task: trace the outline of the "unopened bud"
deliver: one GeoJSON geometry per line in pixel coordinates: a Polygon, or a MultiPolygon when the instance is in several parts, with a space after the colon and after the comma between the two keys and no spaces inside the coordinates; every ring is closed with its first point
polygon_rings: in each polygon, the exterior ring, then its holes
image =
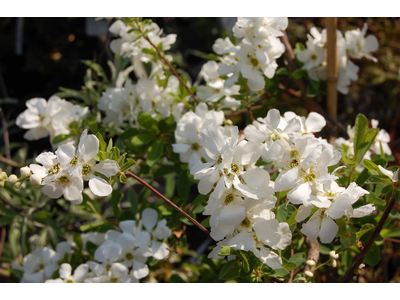
{"type": "Polygon", "coordinates": [[[14,185],[15,188],[18,189],[21,187],[21,182],[16,182],[14,185]]]}
{"type": "Polygon", "coordinates": [[[307,259],[306,264],[311,267],[315,265],[317,263],[313,260],[308,260],[307,259]]]}
{"type": "Polygon", "coordinates": [[[25,166],[25,167],[20,168],[21,177],[24,178],[26,178],[31,175],[31,171],[29,167],[25,166]]]}
{"type": "Polygon", "coordinates": [[[30,181],[32,185],[37,186],[41,184],[42,180],[42,179],[38,174],[34,174],[30,177],[30,181]]]}
{"type": "Polygon", "coordinates": [[[361,263],[363,264],[360,264],[358,268],[361,270],[361,269],[365,267],[365,264],[361,263]]]}
{"type": "Polygon", "coordinates": [[[8,177],[6,173],[6,171],[5,173],[4,171],[0,173],[0,180],[7,181],[8,177]]]}
{"type": "Polygon", "coordinates": [[[331,265],[332,265],[333,268],[336,268],[337,266],[337,261],[335,260],[333,260],[331,265]]]}
{"type": "Polygon", "coordinates": [[[8,179],[8,182],[13,185],[18,181],[18,179],[16,175],[15,174],[11,174],[8,179]]]}
{"type": "Polygon", "coordinates": [[[4,187],[5,181],[1,180],[0,181],[0,188],[3,188],[4,187]]]}
{"type": "Polygon", "coordinates": [[[334,259],[338,259],[339,258],[339,254],[336,254],[336,252],[332,250],[332,251],[329,252],[330,257],[334,259]]]}
{"type": "Polygon", "coordinates": [[[313,277],[313,273],[310,271],[306,271],[304,272],[305,276],[309,277],[313,277]]]}

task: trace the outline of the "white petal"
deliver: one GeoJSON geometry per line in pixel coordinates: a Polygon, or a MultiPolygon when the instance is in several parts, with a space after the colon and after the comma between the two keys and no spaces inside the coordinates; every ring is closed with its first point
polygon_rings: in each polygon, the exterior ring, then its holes
{"type": "Polygon", "coordinates": [[[111,267],[110,266],[110,271],[114,276],[118,278],[123,276],[127,274],[129,270],[128,269],[128,268],[120,263],[113,263],[111,267]]]}
{"type": "Polygon", "coordinates": [[[122,233],[119,237],[118,240],[119,244],[120,244],[122,249],[128,251],[132,250],[135,246],[136,239],[131,235],[126,233],[122,233]]]}
{"type": "Polygon", "coordinates": [[[157,260],[161,260],[168,256],[169,254],[169,248],[167,244],[158,242],[157,241],[153,241],[151,247],[151,248],[153,252],[153,257],[157,259],[157,260]]]}
{"type": "Polygon", "coordinates": [[[146,208],[142,213],[142,218],[143,224],[148,231],[152,231],[157,223],[158,221],[158,212],[151,208],[146,208]]]}
{"type": "Polygon", "coordinates": [[[89,185],[90,190],[96,195],[101,197],[104,196],[110,195],[112,192],[112,188],[110,184],[106,181],[103,179],[92,174],[90,174],[89,185]]]}
{"type": "Polygon", "coordinates": [[[87,264],[82,264],[75,269],[73,277],[76,282],[82,282],[83,280],[86,276],[88,272],[89,268],[87,264]]]}
{"type": "Polygon", "coordinates": [[[56,153],[58,160],[62,165],[66,165],[71,162],[75,155],[75,148],[73,145],[67,144],[63,144],[57,149],[56,153]]]}
{"type": "Polygon", "coordinates": [[[244,207],[240,205],[236,205],[232,204],[225,207],[221,210],[220,218],[220,222],[227,225],[236,225],[240,223],[241,221],[245,219],[245,209],[244,207]]]}
{"type": "Polygon", "coordinates": [[[59,198],[63,195],[64,191],[64,188],[60,185],[58,185],[54,182],[52,182],[44,187],[42,191],[44,192],[44,194],[51,198],[55,199],[59,198]]]}
{"type": "Polygon", "coordinates": [[[82,194],[82,190],[79,189],[74,186],[67,186],[64,190],[64,197],[65,199],[70,201],[74,204],[78,204],[82,203],[83,199],[82,194]]]}
{"type": "Polygon", "coordinates": [[[140,279],[146,277],[149,273],[149,269],[147,265],[141,262],[134,260],[133,263],[132,273],[135,278],[140,279]]]}
{"type": "Polygon", "coordinates": [[[307,118],[305,122],[305,124],[307,128],[307,132],[311,133],[315,133],[321,131],[324,126],[326,125],[326,121],[324,117],[321,115],[315,112],[311,112],[307,118]]]}
{"type": "Polygon", "coordinates": [[[87,135],[82,138],[82,135],[78,147],[79,157],[81,160],[82,158],[84,162],[87,162],[96,156],[99,150],[99,141],[95,135],[87,135]]]}
{"type": "Polygon", "coordinates": [[[298,205],[299,204],[306,204],[310,197],[312,191],[310,185],[307,183],[303,183],[293,188],[287,195],[287,197],[291,203],[298,205]]]}
{"type": "Polygon", "coordinates": [[[347,209],[351,208],[349,197],[347,194],[340,194],[327,210],[326,213],[330,218],[334,219],[338,219],[342,217],[347,209]]]}
{"type": "Polygon", "coordinates": [[[317,238],[319,234],[321,222],[321,220],[319,216],[321,212],[321,210],[316,211],[307,223],[303,224],[301,231],[304,234],[316,242],[317,242],[317,238]]]}
{"type": "Polygon", "coordinates": [[[60,277],[64,279],[68,279],[71,275],[72,269],[71,265],[67,263],[63,263],[60,267],[59,271],[60,277]]]}
{"type": "Polygon", "coordinates": [[[332,219],[328,217],[324,217],[324,219],[322,220],[320,232],[319,231],[320,241],[323,243],[330,243],[335,237],[337,233],[339,228],[338,226],[332,219]]]}
{"type": "Polygon", "coordinates": [[[119,164],[116,161],[112,160],[106,159],[102,161],[101,161],[93,167],[92,168],[93,170],[102,174],[106,176],[106,177],[110,177],[115,175],[119,172],[120,168],[119,164]]]}

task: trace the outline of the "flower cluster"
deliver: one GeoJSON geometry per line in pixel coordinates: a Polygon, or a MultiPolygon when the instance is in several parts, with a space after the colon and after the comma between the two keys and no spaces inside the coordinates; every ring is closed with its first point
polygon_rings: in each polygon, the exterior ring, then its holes
{"type": "MultiPolygon", "coordinates": [[[[357,200],[368,192],[353,183],[346,189],[339,186],[335,181],[338,177],[328,171],[328,167],[337,165],[341,158],[340,152],[335,150],[326,140],[315,137],[313,133],[319,132],[326,124],[325,119],[317,113],[311,113],[307,118],[298,116],[292,112],[286,112],[282,118],[278,110],[271,108],[265,118],[259,118],[244,129],[244,134],[240,136],[237,127],[231,126],[221,127],[220,123],[202,124],[195,118],[196,114],[180,122],[175,135],[182,137],[182,133],[192,127],[190,141],[185,145],[174,145],[178,148],[192,149],[192,157],[189,166],[194,178],[199,180],[198,189],[201,194],[211,193],[204,214],[210,215],[211,237],[220,243],[209,255],[216,258],[222,245],[238,250],[251,251],[265,264],[274,269],[281,268],[281,258],[272,250],[282,250],[290,243],[292,234],[287,222],[279,222],[276,218],[277,192],[285,192],[289,202],[299,207],[296,217],[298,223],[310,218],[301,228],[304,234],[315,240],[319,235],[321,243],[330,243],[338,232],[338,225],[333,221],[347,215],[347,218],[364,216],[375,210],[371,204],[353,210],[352,206],[357,200]],[[274,183],[271,179],[265,163],[275,164],[280,172],[274,183]],[[264,168],[256,163],[264,160],[264,168]],[[193,151],[194,142],[198,151],[193,151]]],[[[181,159],[188,159],[182,155],[181,159]]]]}
{"type": "Polygon", "coordinates": [[[146,263],[149,257],[159,260],[166,258],[169,254],[168,245],[161,241],[171,235],[171,231],[166,225],[166,219],[158,220],[158,214],[154,209],[148,208],[142,212],[142,220],[136,221],[130,220],[119,222],[120,231],[110,230],[104,234],[93,232],[81,235],[83,249],[79,249],[72,237],[65,242],[58,243],[55,251],[48,247],[37,248],[23,259],[22,266],[13,263],[13,268],[24,272],[21,282],[71,283],[83,282],[87,283],[102,282],[113,282],[136,283],[149,274],[149,269],[146,263]],[[94,261],[90,260],[80,265],[72,272],[72,267],[70,263],[74,251],[83,251],[88,241],[98,246],[94,253],[94,261]]]}
{"type": "Polygon", "coordinates": [[[36,161],[42,165],[32,164],[29,167],[33,174],[40,177],[44,186],[43,191],[46,195],[52,198],[60,198],[62,195],[67,200],[79,205],[82,201],[83,181],[89,181],[89,188],[96,196],[106,196],[112,193],[112,187],[105,179],[99,176],[99,174],[103,175],[108,178],[115,175],[119,172],[120,168],[119,164],[115,161],[108,159],[102,160],[97,163],[95,158],[99,151],[99,139],[94,135],[88,135],[86,130],[82,133],[77,150],[73,145],[67,144],[62,145],[54,152],[44,152],[37,157],[36,161]]]}
{"type": "MultiPolygon", "coordinates": [[[[138,69],[138,62],[147,63],[151,63],[152,67],[150,77],[156,75],[160,78],[164,78],[163,68],[163,64],[154,51],[152,46],[143,36],[140,31],[136,30],[139,27],[143,27],[143,30],[147,32],[147,35],[150,41],[164,51],[170,49],[172,44],[174,44],[176,40],[176,34],[170,34],[164,37],[162,37],[163,30],[159,28],[157,24],[152,22],[142,22],[134,20],[129,20],[127,23],[120,20],[117,20],[110,26],[109,31],[114,34],[121,37],[111,41],[110,47],[113,52],[125,57],[129,57],[133,66],[138,69]]],[[[166,58],[171,61],[172,57],[167,54],[166,58]]]]}
{"type": "MultiPolygon", "coordinates": [[[[370,35],[365,37],[368,27],[365,23],[362,30],[358,29],[345,32],[344,38],[340,31],[337,31],[337,44],[338,66],[338,73],[337,90],[343,94],[348,93],[350,83],[357,80],[359,67],[354,64],[350,59],[360,59],[364,57],[374,61],[378,61],[370,54],[378,49],[378,42],[375,36],[370,35]]],[[[325,28],[321,33],[313,26],[308,35],[308,39],[306,43],[306,49],[297,52],[297,56],[298,60],[304,63],[302,69],[307,70],[308,74],[311,79],[316,81],[327,80],[327,51],[326,47],[327,39],[327,33],[325,28]]]]}
{"type": "Polygon", "coordinates": [[[179,103],[172,95],[178,93],[179,83],[178,79],[174,76],[170,76],[166,82],[165,86],[159,86],[156,77],[141,79],[135,84],[129,79],[125,82],[124,86],[114,88],[110,87],[104,91],[98,102],[98,108],[106,113],[106,117],[101,121],[105,124],[119,126],[125,121],[129,121],[131,125],[137,125],[136,119],[139,113],[143,111],[149,113],[155,118],[157,113],[166,118],[172,114],[176,119],[179,118],[183,108],[183,103],[179,103]]]}
{"type": "Polygon", "coordinates": [[[233,28],[233,33],[236,38],[242,39],[241,43],[236,46],[227,38],[223,39],[217,39],[213,47],[214,51],[221,56],[221,62],[218,68],[218,73],[222,76],[228,76],[224,83],[225,87],[233,87],[236,82],[239,78],[239,74],[246,78],[248,87],[254,91],[259,91],[263,89],[265,85],[264,75],[269,78],[273,77],[278,66],[276,60],[285,52],[285,47],[278,37],[283,35],[282,30],[285,30],[288,24],[288,18],[284,17],[277,18],[263,17],[255,18],[239,18],[233,28]]]}
{"type": "MultiPolygon", "coordinates": [[[[83,108],[78,105],[74,105],[70,102],[53,95],[48,101],[42,98],[35,98],[31,99],[26,102],[27,109],[17,117],[16,122],[17,126],[29,130],[24,134],[24,138],[28,140],[35,140],[50,136],[50,142],[52,142],[55,137],[62,134],[71,134],[70,125],[73,122],[81,122],[89,112],[88,106],[83,108]]],[[[71,140],[72,144],[75,141],[71,140]]]]}

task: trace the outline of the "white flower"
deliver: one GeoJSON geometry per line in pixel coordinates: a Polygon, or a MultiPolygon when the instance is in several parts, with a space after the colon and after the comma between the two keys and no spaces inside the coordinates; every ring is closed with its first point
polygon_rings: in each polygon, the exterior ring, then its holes
{"type": "Polygon", "coordinates": [[[44,194],[54,199],[60,198],[63,195],[66,200],[70,201],[74,204],[78,204],[82,203],[83,199],[82,197],[83,183],[82,177],[80,175],[76,170],[72,174],[64,173],[52,182],[46,185],[43,189],[44,194]]]}
{"type": "Polygon", "coordinates": [[[395,172],[393,173],[392,171],[384,169],[382,166],[378,165],[378,167],[383,174],[390,178],[392,182],[398,182],[399,180],[399,169],[395,172]]]}
{"type": "Polygon", "coordinates": [[[63,263],[60,267],[59,271],[60,277],[60,278],[53,280],[52,279],[46,280],[46,283],[80,283],[84,281],[88,272],[89,268],[87,264],[82,264],[77,267],[72,276],[72,269],[71,265],[67,263],[63,263]]]}
{"type": "Polygon", "coordinates": [[[25,257],[22,266],[23,267],[13,264],[13,268],[21,270],[24,272],[21,282],[27,282],[38,283],[43,282],[47,279],[51,278],[53,274],[58,268],[57,262],[59,259],[59,257],[55,251],[50,248],[47,247],[43,248],[39,248],[29,254],[25,257]]]}
{"type": "MultiPolygon", "coordinates": [[[[382,146],[383,152],[388,155],[389,155],[393,154],[389,146],[390,139],[390,135],[387,133],[385,129],[381,129],[378,133],[375,139],[373,144],[372,144],[370,149],[374,151],[377,154],[381,154],[381,144],[382,146]]],[[[372,119],[371,122],[373,128],[378,128],[379,121],[372,119]]]]}
{"type": "Polygon", "coordinates": [[[103,160],[96,164],[94,158],[97,154],[99,150],[99,141],[95,135],[88,135],[86,129],[81,136],[77,151],[75,152],[75,147],[71,145],[61,145],[57,151],[57,155],[61,164],[70,166],[69,171],[71,173],[77,172],[84,180],[88,180],[90,189],[96,196],[106,196],[112,193],[112,187],[107,181],[93,173],[97,172],[107,177],[115,176],[119,172],[120,168],[117,162],[107,159],[103,160]]]}
{"type": "Polygon", "coordinates": [[[345,32],[346,44],[346,48],[350,56],[354,58],[361,59],[363,56],[375,62],[378,60],[369,53],[374,52],[378,49],[379,44],[376,37],[372,35],[365,37],[366,32],[368,28],[368,24],[364,23],[362,30],[358,29],[345,32]]]}

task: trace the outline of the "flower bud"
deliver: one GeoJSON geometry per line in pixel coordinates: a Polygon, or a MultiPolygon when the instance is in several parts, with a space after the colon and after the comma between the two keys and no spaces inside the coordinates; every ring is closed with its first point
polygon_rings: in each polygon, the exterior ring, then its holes
{"type": "Polygon", "coordinates": [[[34,174],[30,177],[30,181],[32,185],[37,186],[41,184],[42,180],[42,179],[38,174],[34,174]]]}
{"type": "Polygon", "coordinates": [[[16,182],[14,185],[15,188],[18,189],[21,187],[21,182],[16,182]]]}
{"type": "Polygon", "coordinates": [[[333,268],[336,268],[337,266],[337,261],[335,260],[333,260],[331,265],[332,265],[333,268]]]}
{"type": "Polygon", "coordinates": [[[305,276],[309,277],[313,277],[313,273],[310,271],[306,271],[304,272],[305,276]]]}
{"type": "Polygon", "coordinates": [[[8,179],[8,182],[13,185],[18,181],[18,179],[16,175],[15,174],[11,174],[8,179]]]}
{"type": "Polygon", "coordinates": [[[0,181],[0,188],[3,188],[4,187],[5,181],[1,180],[0,181]]]}
{"type": "Polygon", "coordinates": [[[364,265],[363,263],[359,265],[358,269],[360,269],[360,270],[365,267],[365,263],[364,265]]]}
{"type": "Polygon", "coordinates": [[[8,177],[6,173],[7,172],[1,172],[0,176],[0,180],[7,181],[8,177]]]}
{"type": "Polygon", "coordinates": [[[306,264],[311,267],[315,265],[317,263],[313,260],[308,260],[307,259],[306,264]]]}
{"type": "Polygon", "coordinates": [[[20,168],[21,177],[24,178],[26,178],[31,175],[31,171],[29,167],[25,166],[25,167],[20,168]]]}
{"type": "Polygon", "coordinates": [[[332,250],[332,251],[329,252],[330,257],[334,259],[338,259],[339,258],[339,254],[336,254],[336,252],[332,250]]]}

